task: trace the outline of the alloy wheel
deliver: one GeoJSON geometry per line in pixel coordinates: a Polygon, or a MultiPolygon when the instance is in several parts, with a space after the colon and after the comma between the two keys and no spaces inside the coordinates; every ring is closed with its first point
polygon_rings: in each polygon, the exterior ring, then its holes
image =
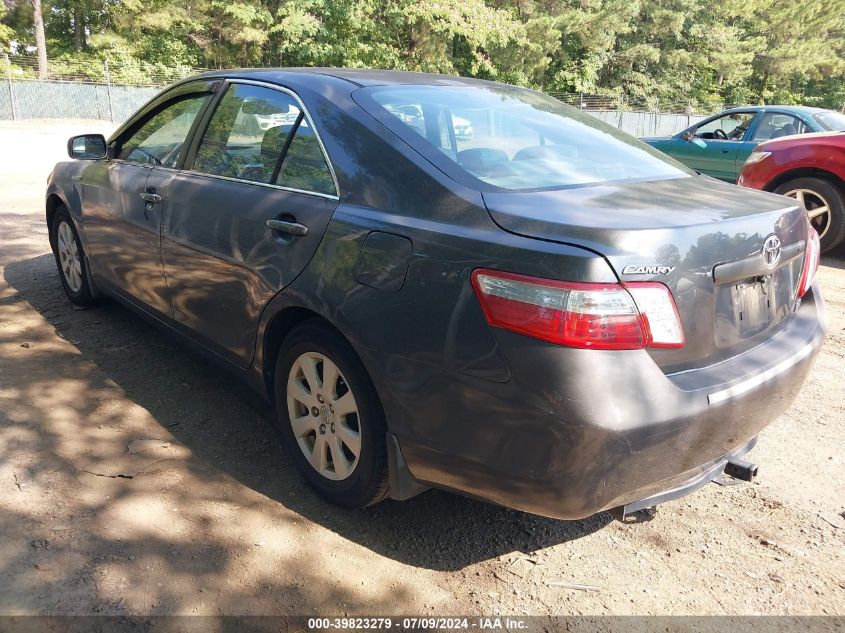
{"type": "Polygon", "coordinates": [[[831,212],[830,207],[826,199],[817,192],[809,189],[800,188],[784,192],[784,195],[794,198],[803,205],[807,212],[807,216],[821,239],[827,232],[831,223],[831,212]]]}
{"type": "Polygon", "coordinates": [[[71,226],[65,221],[61,221],[58,227],[57,234],[57,248],[62,272],[65,280],[72,292],[76,293],[80,291],[82,287],[82,266],[80,253],[71,226]]]}
{"type": "Polygon", "coordinates": [[[287,405],[290,422],[296,442],[311,466],[321,475],[329,480],[338,481],[349,478],[358,464],[361,448],[361,422],[355,397],[342,373],[332,360],[320,353],[308,352],[299,356],[291,367],[287,385],[287,405]]]}

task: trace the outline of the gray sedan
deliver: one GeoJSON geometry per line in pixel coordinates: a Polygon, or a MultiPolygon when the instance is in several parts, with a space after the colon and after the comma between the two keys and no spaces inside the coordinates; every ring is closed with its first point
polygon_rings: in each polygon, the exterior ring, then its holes
{"type": "Polygon", "coordinates": [[[313,69],[214,72],[187,79],[160,93],[107,139],[91,134],[69,140],[70,161],[58,164],[48,182],[45,215],[62,285],[70,300],[84,306],[106,296],[122,302],[255,388],[274,405],[281,438],[309,482],[330,501],[355,508],[387,498],[405,499],[431,487],[452,490],[534,513],[574,519],[612,508],[622,515],[690,492],[726,471],[750,479],[757,469],[741,460],[763,428],[793,402],[825,336],[823,303],[815,283],[819,240],[794,200],[704,178],[644,144],[539,93],[506,85],[451,77],[382,71],[313,69]]]}

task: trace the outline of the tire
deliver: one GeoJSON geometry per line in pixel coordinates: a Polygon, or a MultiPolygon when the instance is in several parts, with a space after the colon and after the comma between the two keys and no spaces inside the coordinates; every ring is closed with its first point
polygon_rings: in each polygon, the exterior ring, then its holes
{"type": "Polygon", "coordinates": [[[275,392],[276,414],[284,444],[303,476],[324,498],[337,505],[353,508],[361,508],[381,501],[387,494],[386,422],[381,403],[362,363],[347,341],[337,331],[315,320],[298,325],[286,338],[275,364],[275,392]],[[332,386],[323,383],[332,372],[332,365],[338,374],[332,386]],[[308,374],[317,385],[316,389],[311,387],[308,374]]]}
{"type": "Polygon", "coordinates": [[[776,188],[775,192],[799,199],[806,206],[811,223],[820,235],[821,252],[827,252],[838,246],[845,238],[845,193],[842,188],[827,179],[808,177],[795,179],[785,182],[776,188]],[[812,217],[813,211],[824,206],[828,207],[828,212],[816,217],[812,217]]]}
{"type": "Polygon", "coordinates": [[[85,306],[96,303],[90,284],[89,279],[86,256],[74,224],[66,207],[60,205],[55,212],[50,230],[51,244],[63,288],[69,299],[75,304],[85,306]]]}

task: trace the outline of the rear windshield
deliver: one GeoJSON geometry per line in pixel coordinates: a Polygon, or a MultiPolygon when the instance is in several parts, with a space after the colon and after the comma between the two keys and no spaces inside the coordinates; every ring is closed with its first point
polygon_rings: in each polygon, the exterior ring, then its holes
{"type": "Polygon", "coordinates": [[[472,176],[495,187],[510,190],[539,189],[634,180],[654,180],[680,177],[691,173],[676,162],[639,141],[592,117],[540,93],[520,89],[487,87],[401,85],[372,87],[357,91],[356,96],[362,105],[381,110],[373,113],[411,145],[420,148],[420,142],[435,161],[445,158],[472,176]]]}
{"type": "Polygon", "coordinates": [[[845,131],[845,114],[840,113],[833,111],[823,111],[812,114],[813,118],[827,130],[832,131],[845,131]]]}

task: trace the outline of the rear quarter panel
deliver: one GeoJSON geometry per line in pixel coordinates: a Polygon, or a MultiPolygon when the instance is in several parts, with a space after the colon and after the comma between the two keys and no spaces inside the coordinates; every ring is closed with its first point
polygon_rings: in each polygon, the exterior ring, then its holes
{"type": "Polygon", "coordinates": [[[771,185],[790,172],[805,169],[821,170],[833,174],[845,182],[845,134],[842,140],[835,143],[801,142],[797,139],[785,144],[762,143],[756,150],[761,152],[768,151],[772,154],[761,162],[744,166],[740,177],[739,184],[749,187],[761,189],[772,189],[771,185]]]}

